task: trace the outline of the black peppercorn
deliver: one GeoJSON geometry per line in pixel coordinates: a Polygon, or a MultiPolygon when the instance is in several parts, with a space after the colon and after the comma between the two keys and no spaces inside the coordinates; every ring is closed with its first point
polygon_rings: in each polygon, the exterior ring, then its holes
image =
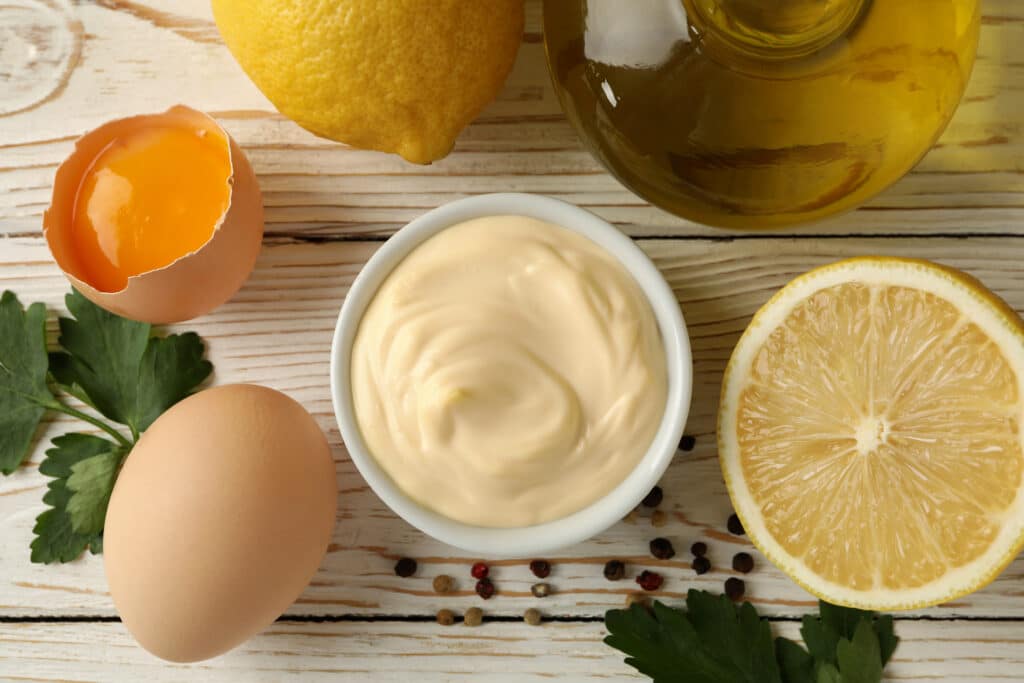
{"type": "Polygon", "coordinates": [[[688,435],[684,435],[681,439],[679,445],[679,450],[686,452],[692,451],[695,447],[696,441],[695,437],[688,435]]]}
{"type": "Polygon", "coordinates": [[[708,549],[706,544],[703,542],[695,542],[691,547],[691,553],[696,557],[702,557],[706,555],[708,549]]]}
{"type": "Polygon", "coordinates": [[[735,554],[732,561],[732,566],[734,570],[745,574],[750,572],[754,566],[754,561],[751,555],[744,552],[735,554]]]}
{"type": "Polygon", "coordinates": [[[607,580],[612,581],[620,581],[625,575],[625,564],[619,560],[609,560],[604,567],[604,575],[607,580]]]}
{"type": "Polygon", "coordinates": [[[707,573],[711,568],[711,562],[705,557],[700,556],[696,557],[691,565],[696,574],[701,575],[707,573]]]}
{"type": "Polygon", "coordinates": [[[739,578],[731,577],[725,581],[725,592],[729,599],[736,601],[742,599],[745,593],[745,582],[739,578]]]}
{"type": "Polygon", "coordinates": [[[649,508],[655,508],[660,505],[663,499],[663,491],[660,486],[654,486],[644,499],[642,501],[642,505],[649,508]]]}
{"type": "Polygon", "coordinates": [[[542,579],[548,577],[551,570],[550,563],[544,560],[534,560],[530,562],[529,567],[532,573],[538,578],[542,579]]]}
{"type": "Polygon", "coordinates": [[[741,521],[736,514],[733,514],[728,518],[727,525],[729,532],[735,535],[744,535],[745,531],[741,521]]]}
{"type": "Polygon", "coordinates": [[[404,578],[410,577],[416,573],[417,569],[417,563],[414,559],[405,557],[398,560],[394,567],[394,571],[397,576],[404,578]]]}
{"type": "Polygon", "coordinates": [[[664,560],[670,559],[675,556],[675,552],[670,540],[660,537],[650,541],[649,546],[650,551],[653,557],[664,560]]]}

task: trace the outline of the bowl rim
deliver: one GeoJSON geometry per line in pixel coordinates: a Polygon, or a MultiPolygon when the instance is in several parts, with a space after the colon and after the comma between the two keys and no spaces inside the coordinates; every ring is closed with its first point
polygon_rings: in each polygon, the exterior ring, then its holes
{"type": "Polygon", "coordinates": [[[691,350],[684,319],[675,295],[651,259],[625,234],[593,213],[558,199],[525,193],[494,193],[458,199],[426,212],[393,234],[368,260],[354,280],[343,301],[331,345],[330,384],[335,416],[349,457],[372,490],[393,511],[418,530],[442,542],[465,551],[496,558],[530,557],[579,543],[607,529],[633,510],[657,483],[676,454],[690,408],[693,374],[691,350]],[[523,527],[499,528],[476,526],[450,519],[421,505],[403,492],[383,470],[365,445],[355,417],[350,384],[350,358],[354,338],[366,309],[381,284],[409,253],[430,237],[447,228],[471,219],[499,215],[525,216],[553,223],[588,237],[621,262],[641,288],[654,313],[665,349],[668,390],[665,412],[648,450],[630,474],[608,493],[581,510],[549,522],[523,527]]]}

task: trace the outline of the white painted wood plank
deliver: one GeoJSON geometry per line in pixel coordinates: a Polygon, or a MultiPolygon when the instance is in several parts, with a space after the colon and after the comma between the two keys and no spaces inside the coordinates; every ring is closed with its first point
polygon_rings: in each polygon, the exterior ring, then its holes
{"type": "MultiPolygon", "coordinates": [[[[275,682],[293,681],[335,683],[372,681],[393,682],[538,683],[554,679],[565,683],[616,680],[644,680],[623,663],[621,654],[600,642],[606,632],[602,623],[547,623],[539,627],[505,623],[487,623],[473,630],[460,624],[445,628],[433,623],[278,623],[235,651],[211,661],[193,665],[173,665],[155,659],[136,646],[120,623],[84,623],[76,624],[0,624],[0,681],[67,681],[105,683],[117,681],[150,681],[154,683],[275,682]]],[[[896,630],[902,641],[887,671],[887,680],[968,683],[982,681],[1019,681],[1024,661],[1024,633],[1016,623],[898,621],[896,630]]],[[[774,624],[776,634],[797,638],[797,623],[774,624]]]]}
{"type": "MultiPolygon", "coordinates": [[[[63,85],[37,106],[4,117],[4,97],[19,86],[17,72],[25,73],[31,88],[38,78],[17,65],[24,51],[0,50],[0,72],[15,71],[14,79],[0,82],[0,233],[30,233],[38,230],[56,165],[69,153],[75,137],[111,118],[161,109],[181,101],[216,114],[251,156],[266,195],[268,229],[275,232],[350,233],[388,233],[428,208],[466,194],[511,190],[549,193],[589,207],[633,234],[658,235],[728,234],[681,220],[654,208],[628,192],[585,151],[561,113],[547,75],[541,37],[540,0],[530,0],[527,31],[516,67],[501,95],[462,136],[452,156],[429,167],[411,165],[394,156],[355,150],[313,137],[279,115],[242,72],[221,43],[205,0],[105,0],[90,3],[50,0],[43,4],[64,9],[81,54],[63,85]]],[[[914,173],[860,211],[816,225],[783,232],[821,234],[972,232],[977,233],[1024,233],[1024,139],[1018,115],[1024,108],[1024,5],[1017,0],[986,0],[981,52],[967,97],[947,133],[914,173]]],[[[20,1],[0,7],[0,26],[8,14],[20,1]]],[[[37,32],[35,39],[45,46],[47,32],[37,32]]]]}
{"type": "MultiPolygon", "coordinates": [[[[789,279],[813,266],[845,256],[874,253],[931,258],[966,269],[1007,299],[1017,310],[1024,310],[1024,241],[1017,238],[927,239],[779,239],[642,241],[676,291],[689,325],[695,357],[695,392],[688,432],[698,437],[695,451],[679,455],[663,481],[670,524],[655,531],[645,514],[550,558],[556,565],[550,581],[559,592],[539,605],[557,615],[599,615],[636,586],[628,581],[609,583],[602,578],[602,563],[613,556],[629,560],[632,571],[659,566],[666,576],[665,593],[679,597],[691,586],[719,591],[733,552],[750,549],[745,540],[723,533],[730,506],[722,481],[714,447],[714,422],[721,372],[738,337],[756,308],[789,279]],[[697,539],[708,541],[716,571],[699,578],[688,568],[688,547],[697,539]],[[664,563],[647,557],[647,541],[658,534],[673,540],[679,557],[664,563]]],[[[312,411],[328,435],[336,456],[341,494],[338,526],[328,559],[291,614],[431,614],[443,605],[458,609],[482,603],[473,593],[468,567],[475,559],[424,537],[397,518],[370,492],[343,452],[329,397],[328,356],[336,315],[351,279],[379,243],[343,242],[312,244],[277,240],[266,247],[251,280],[233,301],[212,314],[177,329],[195,329],[208,341],[218,383],[254,382],[285,390],[312,411]],[[405,554],[420,559],[420,572],[414,579],[399,579],[391,572],[395,559],[405,554]],[[430,580],[440,572],[457,577],[459,592],[442,598],[431,591],[430,580]]],[[[36,470],[45,443],[38,446],[30,464],[0,484],[0,616],[113,614],[99,559],[90,557],[67,566],[37,566],[28,562],[28,545],[46,481],[36,470]]],[[[57,311],[67,287],[39,238],[0,239],[0,288],[13,288],[24,302],[44,301],[57,311]]],[[[1018,560],[989,588],[928,614],[990,616],[1024,616],[1024,560],[1018,560]]],[[[755,554],[759,566],[748,579],[750,597],[768,614],[799,614],[815,604],[812,599],[755,554]]],[[[499,597],[484,605],[495,613],[509,615],[539,603],[528,592],[533,579],[524,562],[510,562],[494,568],[499,597]]],[[[47,438],[70,426],[62,419],[48,428],[47,438]]]]}

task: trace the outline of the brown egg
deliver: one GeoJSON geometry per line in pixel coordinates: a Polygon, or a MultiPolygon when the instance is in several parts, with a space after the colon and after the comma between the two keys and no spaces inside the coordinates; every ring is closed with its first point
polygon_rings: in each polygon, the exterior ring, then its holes
{"type": "Polygon", "coordinates": [[[263,232],[262,198],[254,172],[240,148],[212,117],[182,105],[161,113],[114,120],[84,135],[56,172],[51,205],[43,215],[44,236],[57,263],[74,287],[95,303],[121,316],[153,323],[179,322],[204,314],[231,298],[247,279],[257,259],[263,232]]]}
{"type": "Polygon", "coordinates": [[[160,658],[178,662],[199,661],[228,651],[271,624],[305,589],[324,557],[335,524],[337,491],[335,469],[327,441],[313,418],[297,402],[275,390],[252,385],[226,385],[202,391],[173,406],[146,431],[126,461],[109,503],[104,534],[104,562],[111,595],[126,627],[144,648],[160,658]]]}

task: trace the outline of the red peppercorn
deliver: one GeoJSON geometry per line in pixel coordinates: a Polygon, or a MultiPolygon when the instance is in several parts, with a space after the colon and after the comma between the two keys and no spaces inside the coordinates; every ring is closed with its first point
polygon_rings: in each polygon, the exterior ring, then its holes
{"type": "Polygon", "coordinates": [[[663,578],[660,574],[646,570],[645,570],[634,580],[646,591],[656,591],[662,586],[663,578]]]}
{"type": "Polygon", "coordinates": [[[490,599],[494,594],[496,589],[492,581],[488,578],[484,577],[477,581],[475,588],[477,594],[485,600],[490,599]]]}
{"type": "Polygon", "coordinates": [[[534,560],[530,562],[529,567],[532,573],[538,578],[547,578],[549,575],[551,570],[550,563],[544,560],[534,560]]]}
{"type": "Polygon", "coordinates": [[[489,574],[489,568],[487,564],[483,562],[476,562],[471,569],[471,575],[477,579],[485,579],[489,574]]]}

